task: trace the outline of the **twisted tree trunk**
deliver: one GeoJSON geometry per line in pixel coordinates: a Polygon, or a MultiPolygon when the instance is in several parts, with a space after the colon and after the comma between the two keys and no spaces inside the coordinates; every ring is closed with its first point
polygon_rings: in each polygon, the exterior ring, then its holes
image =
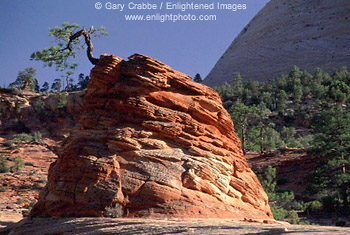
{"type": "Polygon", "coordinates": [[[90,62],[94,65],[95,65],[98,63],[99,59],[93,57],[93,53],[92,55],[93,50],[93,46],[90,35],[91,33],[92,28],[88,31],[87,31],[84,29],[81,30],[75,33],[69,37],[69,41],[68,44],[66,48],[70,50],[71,52],[71,44],[73,40],[80,37],[80,36],[84,36],[86,45],[87,45],[87,56],[90,62]]]}

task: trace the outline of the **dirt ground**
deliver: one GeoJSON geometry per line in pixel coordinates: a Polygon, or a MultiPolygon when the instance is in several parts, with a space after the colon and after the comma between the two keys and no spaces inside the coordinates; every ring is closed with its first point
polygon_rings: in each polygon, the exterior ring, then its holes
{"type": "Polygon", "coordinates": [[[22,213],[27,213],[36,201],[37,198],[40,191],[45,185],[47,181],[47,177],[48,169],[51,163],[54,162],[57,156],[51,151],[44,146],[31,144],[25,144],[14,151],[10,151],[5,146],[0,145],[0,157],[5,159],[5,164],[10,168],[15,164],[14,159],[19,156],[23,161],[23,166],[17,171],[11,171],[4,173],[0,173],[0,228],[5,226],[3,225],[10,222],[17,222],[23,218],[22,213]]]}

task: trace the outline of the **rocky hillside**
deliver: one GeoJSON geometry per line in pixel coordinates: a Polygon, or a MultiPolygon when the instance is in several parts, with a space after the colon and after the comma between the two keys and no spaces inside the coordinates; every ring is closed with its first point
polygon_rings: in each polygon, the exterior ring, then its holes
{"type": "Polygon", "coordinates": [[[65,93],[52,93],[45,95],[29,92],[18,92],[8,89],[2,89],[0,92],[0,135],[6,138],[10,138],[13,134],[26,133],[31,133],[40,132],[43,139],[47,139],[60,141],[67,137],[79,116],[80,111],[83,103],[84,91],[65,93]]]}
{"type": "Polygon", "coordinates": [[[136,54],[125,61],[116,56],[102,55],[96,67],[92,69],[90,82],[84,98],[84,103],[79,120],[66,140],[56,162],[50,166],[47,186],[40,192],[39,201],[31,212],[31,216],[54,216],[65,217],[70,216],[137,217],[191,217],[231,218],[240,219],[247,218],[267,220],[272,219],[266,195],[256,176],[249,167],[244,157],[230,117],[222,105],[219,95],[208,87],[191,81],[189,76],[173,70],[165,64],[148,57],[136,54]]]}
{"type": "MultiPolygon", "coordinates": [[[[39,191],[44,187],[47,181],[47,172],[50,164],[56,160],[56,154],[58,147],[63,139],[68,136],[74,125],[78,117],[82,104],[84,92],[78,92],[43,95],[29,92],[18,92],[6,89],[0,90],[0,222],[12,221],[22,218],[22,212],[27,215],[29,210],[37,200],[39,191]]],[[[0,227],[4,224],[0,223],[0,227]]]]}
{"type": "Polygon", "coordinates": [[[266,81],[282,74],[288,73],[295,65],[304,70],[312,72],[315,68],[319,67],[328,72],[334,68],[339,68],[343,66],[350,67],[350,40],[349,36],[350,22],[350,1],[346,0],[323,1],[315,0],[288,0],[284,1],[276,0],[272,0],[265,6],[241,32],[218,61],[203,83],[210,86],[217,86],[221,85],[225,82],[233,79],[235,73],[239,72],[245,80],[253,80],[266,81]]]}

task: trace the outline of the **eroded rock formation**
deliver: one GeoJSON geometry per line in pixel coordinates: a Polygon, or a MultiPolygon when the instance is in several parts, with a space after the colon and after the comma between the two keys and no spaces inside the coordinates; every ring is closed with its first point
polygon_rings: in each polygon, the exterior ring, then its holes
{"type": "Polygon", "coordinates": [[[36,132],[40,132],[44,138],[61,140],[68,136],[75,122],[78,118],[83,103],[84,91],[80,91],[68,93],[51,93],[47,95],[25,91],[18,94],[8,89],[2,89],[0,92],[0,136],[6,136],[12,133],[16,133],[29,132],[33,134],[36,132]]]}
{"type": "Polygon", "coordinates": [[[240,146],[240,141],[234,131],[234,127],[229,115],[223,107],[219,96],[214,90],[201,84],[192,82],[190,77],[174,70],[162,63],[148,57],[136,54],[125,61],[118,57],[109,55],[102,55],[99,62],[91,72],[91,79],[85,96],[81,116],[70,136],[66,139],[57,161],[50,167],[47,185],[40,194],[39,201],[31,212],[31,216],[82,216],[169,217],[213,217],[244,219],[271,219],[272,215],[269,208],[267,197],[257,178],[247,164],[240,146]]]}
{"type": "Polygon", "coordinates": [[[268,81],[268,80],[290,72],[294,65],[311,73],[318,67],[327,72],[331,72],[333,68],[339,69],[343,66],[350,67],[350,41],[349,37],[350,23],[350,1],[346,0],[330,0],[326,1],[314,0],[271,0],[252,20],[241,32],[218,61],[207,77],[204,81],[205,85],[214,86],[222,85],[228,81],[232,81],[235,73],[239,72],[244,80],[249,80],[268,81]]]}

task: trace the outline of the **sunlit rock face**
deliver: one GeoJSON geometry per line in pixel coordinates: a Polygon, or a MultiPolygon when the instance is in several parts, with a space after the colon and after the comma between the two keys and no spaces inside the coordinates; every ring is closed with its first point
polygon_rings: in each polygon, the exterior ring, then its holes
{"type": "Polygon", "coordinates": [[[88,86],[79,120],[70,135],[64,142],[57,161],[50,166],[47,185],[41,193],[39,200],[31,212],[31,216],[56,216],[60,217],[77,216],[171,217],[192,217],[250,219],[272,219],[267,197],[256,176],[248,166],[241,149],[241,144],[236,134],[230,116],[223,107],[219,96],[213,89],[201,84],[192,82],[190,77],[174,70],[162,63],[146,56],[135,54],[125,61],[118,57],[109,55],[102,55],[98,64],[91,70],[91,80],[88,86]]]}
{"type": "Polygon", "coordinates": [[[317,0],[271,0],[253,19],[241,32],[218,61],[203,83],[210,86],[217,86],[233,79],[235,73],[239,72],[244,80],[251,80],[266,81],[282,74],[287,74],[295,65],[312,73],[318,67],[329,73],[334,68],[338,69],[344,66],[350,67],[350,39],[349,35],[350,25],[350,1],[346,0],[323,1],[317,0]]]}

